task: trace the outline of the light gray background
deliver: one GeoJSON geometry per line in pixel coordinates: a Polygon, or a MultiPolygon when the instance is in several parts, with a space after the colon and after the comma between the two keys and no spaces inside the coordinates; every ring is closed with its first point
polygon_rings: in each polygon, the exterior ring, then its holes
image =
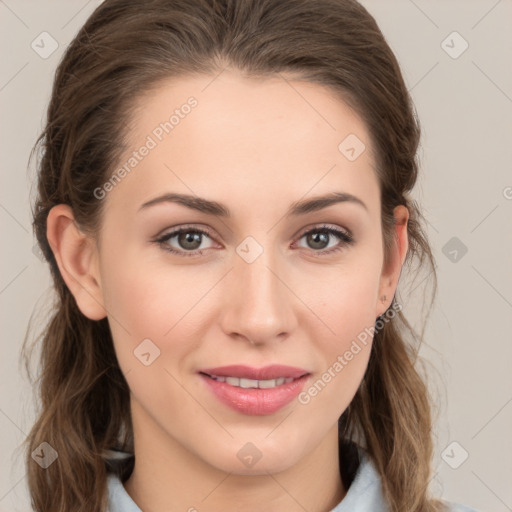
{"type": "MultiPolygon", "coordinates": [[[[421,353],[438,371],[431,374],[433,389],[440,403],[432,489],[448,500],[463,502],[484,511],[512,511],[512,340],[512,239],[510,235],[512,206],[512,69],[512,2],[508,0],[449,1],[405,0],[364,0],[363,4],[374,15],[399,60],[416,105],[423,129],[421,153],[422,176],[414,196],[422,202],[429,223],[428,230],[438,264],[439,296],[429,324],[421,353]],[[459,57],[465,41],[470,45],[459,57]]],[[[65,48],[97,4],[99,0],[48,1],[0,0],[0,32],[2,61],[0,82],[2,162],[0,204],[2,259],[0,279],[0,305],[2,317],[0,372],[0,511],[29,511],[22,454],[17,448],[27,434],[34,419],[31,389],[18,366],[19,352],[30,315],[36,305],[48,304],[49,271],[33,251],[29,201],[34,169],[27,170],[28,154],[41,128],[56,65],[65,48]],[[58,43],[58,49],[44,60],[31,47],[32,40],[42,46],[40,33],[47,31],[58,43]]],[[[421,309],[421,304],[412,302],[405,307],[414,320],[421,309]]],[[[418,279],[416,292],[425,285],[418,279]]],[[[51,48],[46,38],[45,49],[51,48]]]]}

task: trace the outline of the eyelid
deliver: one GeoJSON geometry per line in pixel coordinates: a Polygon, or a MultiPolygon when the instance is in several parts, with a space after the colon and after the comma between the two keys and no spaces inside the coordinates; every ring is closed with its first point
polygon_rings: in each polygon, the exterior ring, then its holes
{"type": "Polygon", "coordinates": [[[314,224],[303,229],[299,231],[299,234],[295,237],[298,239],[302,238],[306,234],[312,231],[316,231],[329,230],[342,233],[348,238],[353,239],[352,233],[347,229],[336,225],[332,225],[327,223],[323,223],[319,224],[314,224]]]}
{"type": "Polygon", "coordinates": [[[193,224],[185,224],[167,228],[166,228],[154,237],[154,241],[164,238],[171,237],[177,234],[182,231],[187,230],[191,231],[200,232],[207,235],[213,239],[212,233],[210,229],[206,227],[200,226],[193,224]]]}

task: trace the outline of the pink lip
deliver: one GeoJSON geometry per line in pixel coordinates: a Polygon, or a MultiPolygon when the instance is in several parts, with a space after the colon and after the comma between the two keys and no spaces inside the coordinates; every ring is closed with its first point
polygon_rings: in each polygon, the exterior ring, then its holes
{"type": "Polygon", "coordinates": [[[265,415],[274,413],[289,403],[301,392],[309,375],[308,370],[281,365],[273,365],[260,368],[254,368],[242,365],[234,365],[200,370],[199,374],[217,398],[226,405],[239,412],[249,415],[265,415]],[[210,375],[221,377],[228,377],[226,376],[259,380],[268,380],[282,377],[296,379],[292,381],[273,388],[249,388],[249,389],[238,387],[212,379],[210,375]]]}

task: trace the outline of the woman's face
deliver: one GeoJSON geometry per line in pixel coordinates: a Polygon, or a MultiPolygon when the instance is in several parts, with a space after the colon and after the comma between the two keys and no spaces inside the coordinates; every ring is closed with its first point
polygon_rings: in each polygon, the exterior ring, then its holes
{"type": "Polygon", "coordinates": [[[130,126],[129,146],[118,168],[126,164],[125,171],[96,193],[105,206],[97,256],[97,280],[113,336],[117,357],[129,386],[136,443],[160,455],[182,453],[225,471],[246,474],[281,471],[335,442],[338,419],[350,403],[364,375],[371,349],[369,330],[391,302],[398,274],[388,275],[384,269],[379,190],[368,133],[361,119],[327,89],[318,85],[281,78],[251,79],[226,71],[218,76],[186,78],[166,83],[143,98],[130,126]],[[335,196],[344,200],[324,201],[335,196]]]}

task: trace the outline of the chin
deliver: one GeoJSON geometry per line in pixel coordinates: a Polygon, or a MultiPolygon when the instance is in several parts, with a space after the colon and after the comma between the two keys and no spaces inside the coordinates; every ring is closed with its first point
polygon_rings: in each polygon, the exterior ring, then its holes
{"type": "Polygon", "coordinates": [[[285,445],[282,443],[277,446],[260,437],[253,443],[249,435],[243,442],[236,441],[229,446],[226,446],[223,451],[219,445],[215,453],[210,453],[202,459],[219,470],[237,475],[250,475],[254,476],[279,473],[285,471],[295,465],[298,461],[302,450],[292,444],[285,445]]]}

